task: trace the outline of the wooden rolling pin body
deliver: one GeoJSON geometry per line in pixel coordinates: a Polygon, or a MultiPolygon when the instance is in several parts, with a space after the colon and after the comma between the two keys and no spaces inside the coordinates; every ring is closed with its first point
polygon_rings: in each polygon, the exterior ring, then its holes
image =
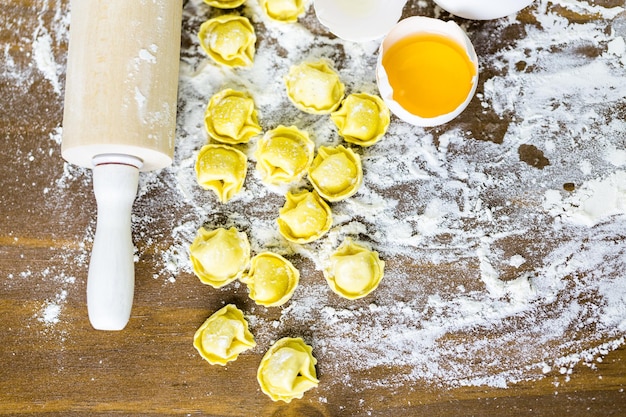
{"type": "Polygon", "coordinates": [[[94,169],[94,189],[98,205],[98,219],[88,277],[87,300],[90,321],[95,329],[119,330],[125,327],[130,316],[134,287],[133,247],[130,232],[131,206],[137,191],[138,172],[159,169],[171,164],[174,152],[182,11],[182,0],[71,0],[70,37],[66,76],[62,155],[68,162],[94,169]]]}
{"type": "Polygon", "coordinates": [[[85,167],[93,167],[93,156],[103,154],[124,154],[139,157],[143,162],[141,170],[159,169],[171,163],[174,151],[182,5],[182,0],[71,0],[70,40],[67,67],[62,149],[63,157],[70,162],[85,167]]]}

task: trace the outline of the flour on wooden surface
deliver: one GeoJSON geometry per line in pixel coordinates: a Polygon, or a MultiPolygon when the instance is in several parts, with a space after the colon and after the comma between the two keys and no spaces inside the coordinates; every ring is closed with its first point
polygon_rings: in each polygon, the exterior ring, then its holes
{"type": "MultiPolygon", "coordinates": [[[[334,62],[348,92],[377,92],[374,75],[377,42],[348,45],[317,30],[311,7],[302,23],[283,26],[264,18],[256,1],[248,1],[242,12],[266,30],[258,45],[254,68],[234,70],[213,65],[198,47],[195,31],[212,11],[199,0],[185,4],[185,34],[192,46],[182,51],[179,96],[178,138],[174,165],[164,173],[146,173],[140,180],[139,200],[165,185],[173,205],[185,213],[166,232],[174,243],[163,251],[161,276],[167,285],[179,285],[175,276],[191,271],[186,250],[199,227],[239,227],[248,233],[254,253],[269,249],[290,257],[302,257],[311,270],[277,318],[261,307],[246,312],[261,351],[281,335],[303,336],[315,348],[323,390],[325,378],[361,390],[374,386],[391,387],[417,381],[446,386],[479,385],[505,387],[518,381],[550,377],[566,382],[573,367],[581,362],[593,367],[604,355],[624,344],[626,312],[625,248],[620,243],[626,235],[626,173],[626,127],[623,91],[626,25],[622,7],[605,8],[582,1],[537,1],[537,24],[522,24],[513,16],[489,24],[494,38],[523,25],[523,32],[515,44],[483,53],[480,58],[485,75],[475,100],[481,105],[471,110],[511,121],[498,144],[455,120],[441,129],[423,130],[393,120],[385,139],[371,148],[359,149],[365,173],[363,187],[348,201],[333,204],[334,226],[326,237],[309,245],[290,245],[279,234],[274,222],[286,190],[264,186],[254,168],[254,140],[244,148],[251,165],[243,191],[225,206],[196,185],[193,168],[196,153],[207,140],[203,122],[205,105],[213,94],[225,87],[247,90],[254,98],[264,130],[291,123],[310,132],[317,146],[341,143],[329,117],[306,115],[288,104],[282,78],[292,64],[323,57],[334,62]],[[387,263],[386,275],[377,291],[357,303],[335,297],[319,274],[333,250],[347,235],[368,243],[387,263]],[[552,9],[555,4],[568,10],[615,20],[610,25],[600,19],[592,23],[570,22],[552,9]],[[394,367],[404,372],[385,379],[368,379],[368,369],[394,367]],[[417,277],[405,263],[418,267],[422,275],[417,277]],[[531,149],[530,158],[523,157],[520,149],[531,149]]],[[[47,33],[42,30],[34,63],[54,87],[58,67],[49,61],[47,33]]],[[[45,323],[63,319],[62,300],[53,297],[39,315],[45,323]]],[[[68,166],[55,186],[58,192],[85,173],[68,166]]],[[[155,219],[138,212],[133,219],[144,230],[155,219]]],[[[428,2],[414,2],[416,11],[428,7],[428,2]]],[[[465,24],[471,39],[482,37],[465,24]]],[[[65,36],[47,28],[50,37],[65,36]]],[[[308,187],[306,179],[291,187],[308,187]]]]}
{"type": "MultiPolygon", "coordinates": [[[[364,185],[354,197],[333,206],[334,227],[324,239],[308,246],[287,245],[276,231],[273,214],[282,203],[270,199],[283,190],[271,190],[260,183],[253,169],[244,192],[229,206],[219,206],[197,190],[192,168],[196,150],[207,140],[203,127],[203,111],[209,97],[226,86],[249,90],[258,105],[261,123],[267,130],[281,123],[293,123],[310,131],[318,146],[340,142],[332,124],[325,117],[310,117],[286,105],[282,77],[291,65],[306,59],[328,58],[335,62],[348,92],[377,92],[372,69],[377,43],[344,46],[343,42],[307,31],[304,25],[274,25],[261,15],[252,1],[244,12],[267,29],[267,39],[258,46],[254,69],[233,71],[212,65],[203,55],[191,50],[182,60],[181,90],[184,109],[179,125],[181,136],[174,170],[178,186],[199,217],[187,224],[186,241],[204,221],[215,227],[235,225],[248,231],[254,250],[270,249],[286,254],[304,256],[320,271],[331,253],[347,235],[364,239],[386,259],[412,259],[415,265],[430,265],[434,268],[456,267],[459,275],[467,265],[479,272],[473,277],[449,278],[449,282],[436,282],[442,275],[418,277],[403,269],[388,268],[381,287],[369,298],[369,303],[345,303],[334,296],[324,282],[305,280],[277,321],[266,321],[262,309],[249,313],[261,346],[280,334],[305,329],[318,352],[322,372],[346,376],[342,382],[359,389],[369,384],[392,385],[420,379],[450,385],[490,385],[504,387],[515,381],[542,377],[563,358],[589,358],[571,353],[572,343],[586,353],[596,337],[617,337],[613,349],[621,344],[626,288],[621,273],[624,250],[612,243],[626,232],[619,219],[624,215],[622,184],[619,179],[626,143],[624,118],[613,117],[612,107],[623,102],[623,54],[619,35],[598,24],[575,24],[548,10],[549,2],[539,2],[539,28],[529,25],[514,47],[480,58],[497,74],[485,80],[479,99],[484,109],[505,117],[514,114],[501,145],[481,141],[453,123],[439,135],[394,121],[382,143],[360,151],[365,172],[364,185]],[[372,367],[406,366],[406,374],[394,376],[394,380],[364,381],[349,377],[372,367]],[[550,164],[540,169],[521,163],[517,150],[524,143],[541,150],[550,164]],[[519,247],[519,253],[503,254],[505,240],[534,235],[537,248],[519,247]],[[580,319],[597,324],[597,333],[590,338],[581,331],[580,319]],[[592,305],[577,301],[590,290],[601,297],[592,305]],[[595,60],[584,55],[584,48],[604,50],[595,60]],[[614,259],[614,266],[604,265],[602,274],[594,269],[606,258],[614,259]],[[557,237],[563,244],[542,245],[541,239],[557,237]],[[563,190],[563,184],[573,182],[576,189],[570,193],[563,190]],[[482,338],[477,329],[500,337],[482,338]],[[579,243],[591,230],[592,238],[586,243],[579,243]],[[530,265],[528,259],[539,257],[542,262],[530,265]],[[606,221],[606,227],[588,228],[606,221]]],[[[608,9],[579,2],[559,2],[574,11],[614,18],[623,8],[608,9]]],[[[196,21],[207,9],[193,1],[185,14],[196,21]]],[[[514,18],[502,19],[499,30],[519,24],[514,18]]]]}

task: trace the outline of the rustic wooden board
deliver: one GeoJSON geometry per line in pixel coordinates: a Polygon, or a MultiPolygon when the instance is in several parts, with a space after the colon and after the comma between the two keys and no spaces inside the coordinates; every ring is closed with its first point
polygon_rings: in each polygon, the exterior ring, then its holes
{"type": "MultiPolygon", "coordinates": [[[[130,323],[123,332],[97,332],[89,326],[85,302],[86,254],[93,242],[85,240],[85,231],[95,227],[95,205],[88,171],[76,170],[77,179],[65,185],[55,183],[65,169],[54,133],[62,118],[62,98],[33,66],[30,46],[38,20],[51,21],[57,10],[67,10],[66,0],[17,0],[0,4],[0,45],[16,58],[10,67],[18,73],[0,72],[0,131],[4,137],[0,157],[0,415],[93,416],[117,415],[134,416],[163,416],[186,415],[219,416],[460,416],[544,415],[549,416],[618,416],[626,414],[626,350],[623,346],[607,354],[594,367],[576,366],[570,376],[558,375],[516,384],[507,388],[477,387],[453,388],[425,383],[389,388],[375,385],[356,391],[348,384],[334,383],[331,390],[321,388],[290,404],[273,403],[261,392],[256,381],[256,368],[263,351],[257,350],[224,367],[212,367],[200,360],[191,343],[193,333],[209,314],[228,300],[251,309],[252,304],[243,288],[223,294],[200,284],[194,275],[182,271],[171,286],[154,278],[158,252],[173,244],[169,231],[182,207],[162,207],[147,201],[159,201],[159,194],[138,201],[134,211],[140,216],[153,216],[149,231],[141,224],[135,226],[139,256],[136,266],[136,296],[130,323]],[[62,298],[64,311],[53,325],[41,319],[41,310],[62,298]],[[152,236],[158,243],[142,241],[141,236],[152,236]],[[50,191],[63,193],[51,198],[50,191]]],[[[468,119],[468,129],[482,132],[496,142],[503,137],[502,124],[484,118],[468,119]]],[[[453,274],[452,267],[413,264],[407,259],[404,267],[413,274],[453,274]]],[[[359,376],[370,380],[401,373],[405,370],[376,368],[359,376]]],[[[533,241],[522,236],[507,243],[512,247],[533,245],[533,241]]],[[[312,277],[321,274],[303,260],[299,266],[312,277]]],[[[55,53],[63,58],[67,44],[63,42],[53,45],[55,53]]],[[[533,20],[530,11],[519,19],[533,20]]],[[[573,20],[591,17],[571,16],[573,20]]],[[[324,384],[323,366],[320,377],[324,384]]]]}

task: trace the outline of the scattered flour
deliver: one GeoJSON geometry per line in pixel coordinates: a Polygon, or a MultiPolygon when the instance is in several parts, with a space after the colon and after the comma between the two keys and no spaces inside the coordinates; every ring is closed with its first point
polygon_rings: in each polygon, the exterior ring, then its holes
{"type": "MultiPolygon", "coordinates": [[[[57,288],[57,292],[52,298],[48,299],[44,302],[36,316],[37,320],[42,323],[48,328],[52,328],[52,326],[57,325],[60,321],[63,308],[67,301],[68,291],[76,281],[75,277],[65,275],[64,271],[56,271],[46,267],[43,271],[37,272],[27,271],[23,273],[23,277],[27,276],[29,280],[34,281],[49,282],[54,284],[57,288]]],[[[60,257],[69,261],[68,257],[59,254],[60,257]]],[[[76,261],[80,261],[79,257],[76,261]]]]}
{"type": "Polygon", "coordinates": [[[571,195],[563,199],[560,193],[554,190],[546,191],[544,207],[551,214],[571,222],[591,227],[616,215],[622,215],[626,213],[626,171],[616,171],[604,179],[592,179],[584,183],[571,195]]]}
{"type": "Polygon", "coordinates": [[[46,302],[41,315],[42,316],[37,319],[47,325],[55,324],[59,322],[59,316],[61,312],[62,304],[66,300],[67,294],[67,290],[62,290],[55,298],[54,300],[46,302]]]}
{"type": "MultiPolygon", "coordinates": [[[[309,131],[318,146],[340,142],[328,118],[306,115],[287,105],[282,78],[290,66],[303,60],[324,57],[334,61],[348,92],[376,92],[373,69],[377,43],[348,45],[319,33],[311,16],[290,27],[266,21],[255,2],[248,2],[243,12],[267,32],[258,46],[254,69],[229,70],[211,64],[196,46],[194,30],[211,12],[199,2],[189,2],[185,12],[192,46],[184,52],[181,67],[178,159],[172,169],[176,186],[197,216],[174,231],[185,242],[174,253],[183,254],[198,225],[239,227],[249,234],[254,252],[269,249],[291,256],[299,255],[311,262],[316,272],[304,280],[278,321],[265,317],[264,309],[248,311],[259,345],[266,345],[279,334],[303,332],[318,352],[321,370],[358,390],[371,385],[393,385],[418,380],[447,385],[488,385],[503,387],[520,380],[544,377],[566,357],[569,364],[586,361],[580,354],[600,339],[615,338],[609,351],[623,344],[625,285],[621,275],[624,250],[611,242],[626,233],[619,219],[624,213],[620,153],[626,149],[626,122],[612,110],[623,104],[623,66],[620,36],[605,28],[606,22],[578,24],[548,9],[555,2],[539,1],[536,25],[528,24],[515,44],[495,50],[480,59],[490,74],[477,95],[484,112],[512,118],[500,145],[482,140],[453,121],[443,130],[414,128],[394,120],[385,139],[374,147],[359,150],[365,171],[364,185],[354,197],[333,205],[334,226],[320,242],[301,246],[286,243],[277,232],[274,222],[284,191],[264,187],[253,168],[254,141],[244,149],[252,163],[244,192],[226,206],[217,205],[213,197],[197,189],[193,172],[196,151],[208,140],[203,128],[203,110],[210,96],[226,86],[248,90],[258,105],[261,124],[267,130],[279,124],[294,124],[309,131]],[[381,287],[365,302],[347,303],[336,298],[319,277],[331,253],[347,235],[368,242],[389,264],[381,287]],[[541,171],[520,161],[517,147],[527,143],[543,151],[551,163],[541,171]],[[390,366],[406,368],[405,374],[379,380],[356,379],[367,369],[390,366]],[[578,301],[581,295],[593,290],[598,297],[593,303],[578,301]],[[597,323],[594,333],[585,332],[579,321],[597,323]],[[506,245],[517,240],[516,253],[503,253],[506,245]],[[615,260],[600,273],[596,268],[607,258],[615,260]],[[575,183],[576,190],[569,194],[562,189],[565,183],[575,183]],[[599,51],[595,60],[585,55],[586,49],[599,51]],[[603,221],[606,227],[592,228],[603,221]]],[[[605,8],[576,1],[556,3],[573,11],[614,19],[624,8],[605,8]]],[[[492,24],[495,34],[520,24],[514,17],[492,24]]],[[[413,6],[417,12],[428,5],[418,2],[413,6]]],[[[172,259],[168,254],[167,268],[172,272],[172,259]]],[[[304,181],[291,188],[308,187],[304,181]]],[[[178,266],[188,272],[187,261],[178,266]]]]}
{"type": "Polygon", "coordinates": [[[49,33],[37,34],[33,42],[33,57],[39,69],[47,80],[50,82],[54,90],[58,94],[62,93],[58,75],[60,70],[52,54],[52,39],[49,33]]]}
{"type": "MultiPolygon", "coordinates": [[[[377,43],[348,44],[326,35],[313,16],[312,7],[298,24],[284,25],[266,19],[256,1],[248,1],[242,12],[264,31],[258,42],[254,67],[232,70],[212,64],[198,47],[196,29],[213,11],[200,0],[186,1],[179,92],[178,138],[174,166],[160,173],[148,173],[141,177],[138,199],[144,209],[133,218],[140,236],[150,242],[147,231],[157,215],[146,204],[153,191],[167,189],[167,203],[182,215],[171,221],[171,246],[163,250],[160,278],[168,285],[181,285],[175,277],[191,271],[186,250],[199,227],[237,227],[248,232],[253,252],[272,250],[299,261],[303,280],[290,303],[276,312],[260,307],[246,311],[260,349],[284,334],[302,335],[313,345],[322,376],[360,391],[372,386],[394,386],[417,381],[445,386],[482,385],[505,387],[515,382],[568,374],[580,362],[592,366],[609,352],[623,345],[626,317],[625,247],[618,244],[626,235],[625,209],[626,113],[623,92],[625,62],[623,7],[607,8],[580,0],[536,0],[536,22],[521,22],[513,16],[484,25],[489,34],[477,33],[466,23],[469,36],[480,47],[482,79],[475,101],[478,105],[465,111],[505,126],[500,143],[484,139],[481,132],[469,130],[462,117],[438,129],[415,129],[394,119],[385,138],[372,148],[359,149],[365,171],[364,186],[348,201],[333,204],[334,226],[322,240],[306,245],[290,245],[279,234],[274,224],[285,190],[264,186],[254,168],[254,140],[242,149],[249,157],[250,167],[243,191],[225,206],[196,186],[193,167],[196,153],[207,140],[202,118],[209,97],[224,87],[244,89],[252,95],[258,107],[260,123],[266,131],[280,124],[294,124],[310,132],[317,146],[341,143],[330,118],[303,114],[288,103],[282,79],[290,66],[303,60],[324,57],[334,62],[348,92],[377,92],[374,73],[377,43]],[[337,298],[328,288],[320,273],[332,251],[348,236],[367,243],[387,262],[386,276],[378,289],[369,297],[354,303],[337,298]],[[520,145],[533,145],[550,163],[541,169],[520,160],[520,145]],[[555,11],[554,4],[573,12],[599,17],[589,24],[572,21],[555,11]],[[405,370],[400,374],[368,380],[368,369],[392,367],[405,370]],[[512,44],[497,43],[508,30],[521,32],[512,44]]],[[[57,92],[61,63],[51,52],[67,30],[61,25],[36,32],[33,62],[57,92]]],[[[59,322],[69,286],[62,282],[60,291],[42,306],[37,318],[48,325],[59,322]]],[[[56,183],[57,193],[84,177],[84,172],[68,165],[56,183]]],[[[425,1],[410,2],[411,12],[447,18],[446,14],[425,1]]],[[[51,145],[58,145],[59,131],[51,132],[51,145]]],[[[291,188],[309,187],[305,179],[291,188]]],[[[10,52],[5,49],[6,65],[11,66],[10,52]]]]}

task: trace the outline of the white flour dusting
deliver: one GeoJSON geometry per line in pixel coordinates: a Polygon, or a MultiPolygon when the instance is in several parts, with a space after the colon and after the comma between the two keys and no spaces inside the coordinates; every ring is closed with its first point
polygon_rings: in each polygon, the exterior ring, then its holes
{"type": "MultiPolygon", "coordinates": [[[[279,235],[275,223],[285,190],[265,187],[254,169],[254,142],[240,148],[249,156],[249,172],[243,191],[225,206],[196,185],[193,167],[197,150],[207,141],[202,118],[210,96],[225,87],[249,91],[258,106],[260,124],[265,131],[284,123],[308,130],[317,146],[342,143],[329,117],[306,115],[288,103],[282,79],[292,64],[324,57],[334,62],[348,92],[377,93],[374,75],[377,43],[348,44],[327,35],[314,19],[311,6],[301,23],[285,25],[267,20],[254,0],[241,9],[261,32],[253,69],[229,69],[212,64],[200,49],[195,35],[200,23],[217,13],[199,0],[186,2],[179,93],[178,135],[175,162],[171,169],[141,176],[138,202],[148,204],[151,192],[166,187],[169,204],[183,214],[170,222],[173,245],[162,250],[161,278],[169,285],[182,285],[175,277],[191,271],[186,250],[199,227],[236,227],[247,232],[254,253],[270,249],[297,261],[303,276],[291,302],[281,309],[252,308],[246,312],[261,352],[282,335],[303,336],[313,347],[318,360],[322,391],[327,380],[362,390],[375,386],[391,387],[417,381],[444,386],[483,385],[506,387],[514,382],[549,377],[566,382],[573,367],[581,363],[591,366],[609,352],[623,345],[626,320],[625,248],[621,243],[626,235],[626,104],[624,86],[626,20],[623,7],[607,8],[582,1],[536,1],[535,21],[521,22],[514,17],[488,23],[480,33],[467,21],[464,26],[479,48],[482,83],[472,105],[461,118],[435,130],[410,127],[394,118],[385,139],[371,148],[354,149],[361,155],[365,174],[363,187],[348,201],[333,204],[334,224],[327,237],[308,245],[291,245],[279,235]],[[353,303],[340,299],[329,290],[320,272],[331,253],[347,235],[375,248],[388,265],[381,286],[369,297],[353,303]],[[372,380],[368,369],[402,368],[403,373],[372,380]],[[562,10],[598,18],[583,24],[563,16],[562,10]],[[486,138],[486,131],[499,123],[503,126],[501,138],[486,138]],[[469,129],[472,116],[484,121],[485,131],[469,129]],[[511,32],[519,33],[513,43],[494,41],[511,32]]],[[[66,36],[62,29],[38,32],[34,62],[57,91],[59,70],[48,40],[66,36]]],[[[138,211],[133,220],[140,238],[147,239],[146,248],[159,247],[156,237],[150,242],[151,225],[158,220],[138,211]]],[[[41,310],[40,317],[46,324],[61,320],[65,288],[41,310]]],[[[81,172],[67,166],[56,186],[61,192],[68,183],[81,180],[81,172]]],[[[411,10],[448,18],[446,14],[422,1],[412,3],[411,10]]],[[[309,187],[305,179],[291,188],[309,187]]]]}
{"type": "Polygon", "coordinates": [[[60,94],[61,90],[58,74],[59,70],[52,54],[52,37],[47,33],[37,35],[33,41],[33,57],[38,67],[44,76],[51,84],[56,93],[60,94]]]}
{"type": "MultiPolygon", "coordinates": [[[[47,298],[36,315],[36,319],[45,325],[49,329],[60,322],[63,308],[67,302],[68,292],[76,281],[75,277],[66,275],[63,270],[59,271],[48,267],[41,271],[26,271],[22,272],[23,277],[28,279],[34,282],[52,284],[51,286],[57,288],[57,292],[51,298],[47,298]]],[[[80,258],[75,258],[63,257],[68,261],[80,261],[80,258]]]]}
{"type": "MultiPolygon", "coordinates": [[[[615,338],[605,349],[610,351],[623,343],[626,289],[622,273],[624,250],[615,244],[626,232],[623,223],[625,192],[621,183],[626,126],[623,115],[614,116],[614,106],[623,106],[623,51],[618,33],[602,22],[577,24],[548,9],[553,2],[538,2],[538,24],[524,26],[525,34],[514,44],[480,57],[489,74],[478,96],[483,112],[512,118],[500,145],[480,140],[480,132],[465,132],[462,123],[452,123],[440,130],[421,130],[394,120],[384,141],[371,148],[359,149],[365,170],[364,186],[352,199],[332,205],[335,222],[332,230],[322,241],[302,246],[288,244],[279,236],[274,223],[284,190],[272,190],[263,185],[252,168],[243,193],[223,207],[196,186],[193,171],[195,153],[207,139],[202,116],[209,97],[225,86],[249,90],[258,105],[261,124],[266,130],[281,124],[294,124],[309,131],[318,146],[341,142],[328,118],[303,114],[287,104],[282,78],[290,66],[303,60],[324,57],[334,61],[348,92],[376,92],[373,70],[377,43],[345,46],[343,42],[319,34],[310,18],[297,25],[280,25],[268,21],[252,1],[243,12],[268,31],[258,46],[254,69],[229,70],[211,64],[193,43],[182,59],[180,133],[174,172],[177,186],[198,217],[175,230],[184,243],[174,252],[186,256],[185,246],[203,222],[212,227],[234,225],[248,232],[255,252],[270,249],[288,255],[298,254],[311,261],[317,273],[304,279],[290,304],[282,310],[279,321],[266,317],[264,308],[248,312],[261,347],[280,336],[304,331],[318,353],[320,371],[359,390],[370,385],[393,385],[421,379],[436,384],[506,386],[518,380],[543,377],[554,367],[570,369],[577,363],[591,361],[602,353],[594,347],[594,339],[615,338]],[[378,250],[389,265],[381,287],[363,302],[348,303],[331,294],[319,273],[329,255],[347,235],[363,240],[378,250]],[[370,368],[401,366],[407,373],[382,380],[363,380],[360,375],[370,368]],[[522,145],[533,146],[549,162],[539,168],[520,161],[522,145]],[[579,300],[590,291],[597,297],[593,303],[579,300]],[[584,331],[582,323],[593,323],[593,333],[584,331]],[[574,183],[575,192],[564,191],[565,183],[574,183]],[[505,245],[518,239],[512,250],[505,245]]],[[[571,11],[615,18],[623,8],[605,8],[580,2],[556,2],[571,11]]],[[[199,2],[189,2],[186,11],[191,37],[194,29],[210,12],[199,2]]],[[[511,17],[491,26],[495,33],[520,24],[511,17]]],[[[245,148],[253,168],[253,143],[245,148]]],[[[187,260],[177,266],[189,272],[187,260]]],[[[303,181],[292,188],[309,186],[303,181]]]]}
{"type": "MultiPolygon", "coordinates": [[[[63,45],[67,44],[69,17],[64,0],[42,0],[32,5],[37,26],[29,33],[25,33],[23,27],[30,21],[25,17],[14,17],[10,19],[0,16],[3,21],[7,42],[1,49],[3,55],[0,67],[0,78],[9,90],[9,96],[16,98],[21,95],[28,96],[35,80],[42,79],[60,100],[62,92],[62,77],[64,72],[65,56],[63,45]]],[[[33,318],[44,326],[48,335],[53,331],[63,339],[64,330],[54,329],[62,320],[63,309],[67,302],[68,295],[76,281],[73,276],[68,276],[65,271],[48,267],[39,270],[34,266],[24,270],[18,270],[9,274],[4,284],[6,288],[11,288],[17,279],[26,280],[35,288],[49,288],[49,296],[39,305],[34,313],[33,318]]],[[[27,154],[16,153],[17,160],[23,159],[24,169],[29,170],[41,163],[47,158],[61,156],[58,147],[60,143],[60,126],[48,133],[51,142],[42,141],[42,147],[30,150],[27,154]]],[[[67,175],[60,178],[46,178],[39,184],[23,184],[30,189],[41,193],[38,200],[57,209],[65,187],[77,179],[67,175]]],[[[49,257],[73,263],[85,262],[84,253],[72,253],[68,247],[67,253],[64,249],[58,251],[51,249],[49,257]]],[[[15,244],[19,244],[20,237],[14,237],[15,244]]],[[[25,255],[20,254],[21,261],[27,259],[25,255]]],[[[66,168],[66,173],[70,172],[72,168],[66,168]]],[[[13,233],[8,231],[9,237],[13,233]]]]}
{"type": "Polygon", "coordinates": [[[44,12],[55,13],[51,21],[52,25],[45,25],[43,18],[43,13],[39,15],[39,24],[33,34],[32,43],[32,57],[37,68],[51,85],[56,94],[61,94],[61,84],[60,77],[64,71],[63,61],[59,57],[55,57],[55,53],[61,54],[59,46],[65,41],[67,41],[69,18],[69,14],[64,13],[61,0],[44,0],[42,9],[44,12]]]}
{"type": "Polygon", "coordinates": [[[41,317],[37,318],[47,325],[59,323],[59,316],[61,311],[62,305],[61,303],[65,302],[67,295],[67,291],[63,290],[52,300],[46,301],[45,306],[43,309],[41,317]]]}
{"type": "Polygon", "coordinates": [[[626,213],[626,171],[615,171],[606,178],[593,179],[586,182],[578,189],[564,199],[557,190],[546,190],[544,207],[550,214],[568,221],[591,227],[613,216],[626,213]]]}

